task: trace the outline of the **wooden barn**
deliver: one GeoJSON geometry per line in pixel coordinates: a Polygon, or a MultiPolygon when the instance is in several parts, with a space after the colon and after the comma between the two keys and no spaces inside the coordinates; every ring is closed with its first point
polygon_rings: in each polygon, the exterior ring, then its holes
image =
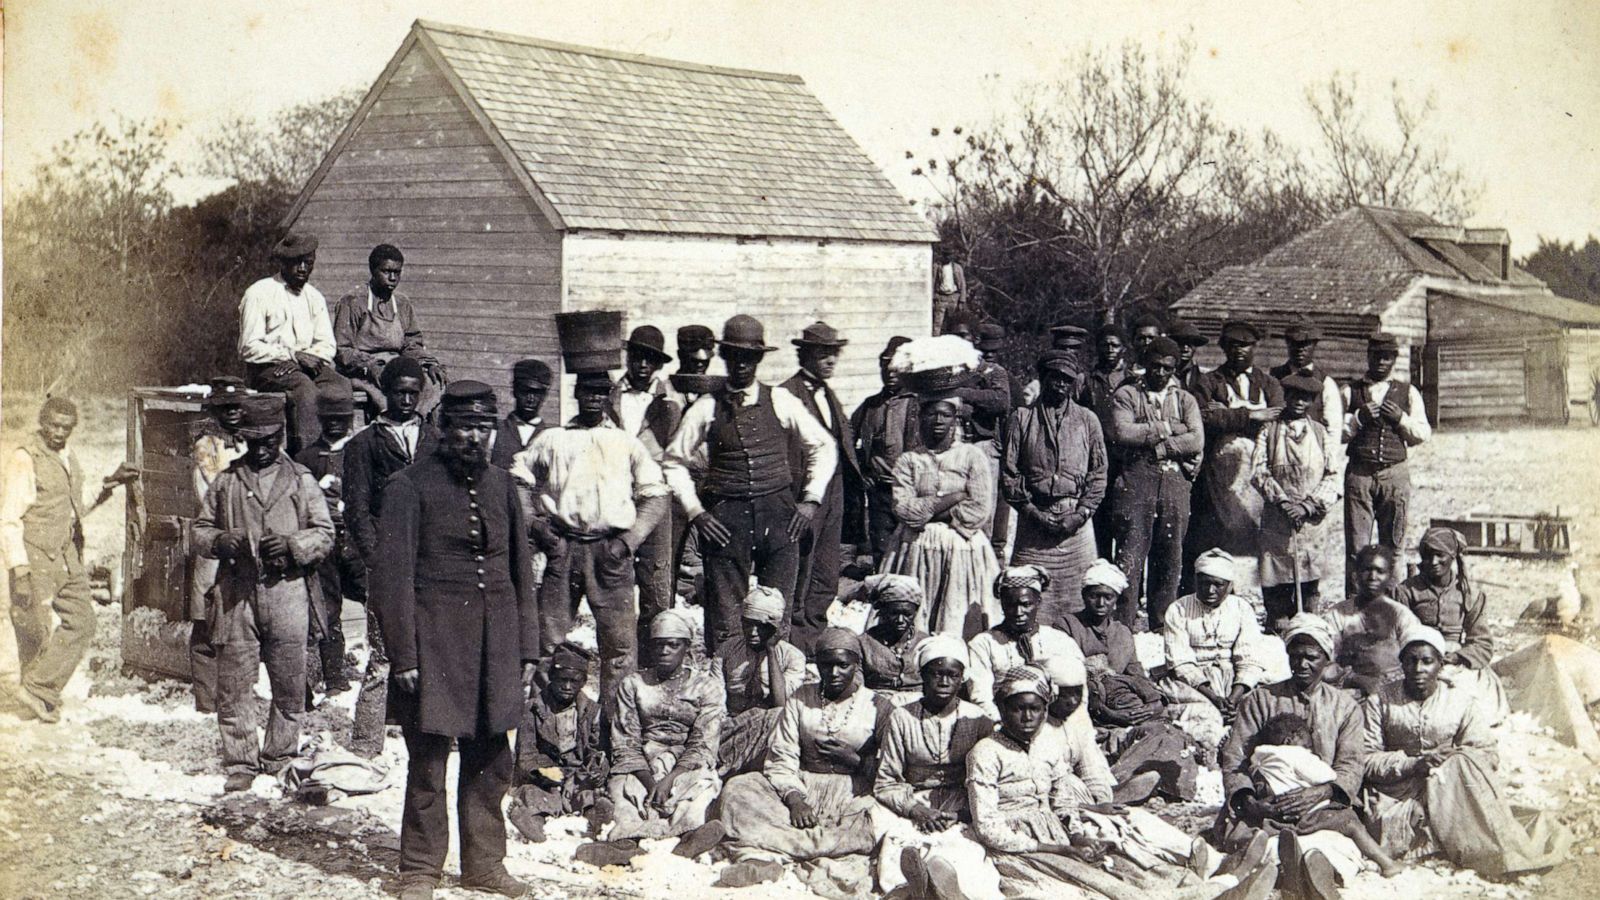
{"type": "Polygon", "coordinates": [[[620,53],[417,21],[298,198],[284,223],[321,238],[314,281],[331,300],[365,281],[367,253],[379,242],[393,243],[407,255],[401,290],[414,300],[428,344],[456,378],[476,378],[509,393],[509,365],[528,355],[559,365],[554,312],[588,309],[621,309],[626,328],[654,323],[671,336],[679,325],[702,322],[717,330],[735,312],[753,313],[766,323],[768,342],[781,348],[761,370],[764,380],[779,381],[795,369],[788,339],[820,317],[851,339],[834,382],[847,405],[878,389],[876,355],[891,335],[926,335],[931,321],[931,245],[937,236],[796,76],[730,69],[620,53]]]}
{"type": "MultiPolygon", "coordinates": [[[[1254,263],[1222,269],[1176,303],[1172,309],[1214,340],[1224,320],[1236,316],[1262,325],[1271,336],[1258,348],[1257,362],[1270,367],[1285,359],[1283,328],[1300,314],[1314,319],[1324,334],[1318,353],[1319,365],[1341,379],[1359,376],[1365,369],[1365,337],[1378,329],[1399,336],[1402,350],[1396,374],[1417,384],[1427,402],[1430,420],[1443,425],[1490,422],[1507,424],[1562,423],[1575,411],[1587,420],[1600,368],[1600,308],[1554,295],[1543,282],[1513,265],[1506,230],[1445,225],[1420,212],[1358,205],[1273,250],[1254,263]]],[[[1216,343],[1201,349],[1200,362],[1209,369],[1222,361],[1216,343]]]]}

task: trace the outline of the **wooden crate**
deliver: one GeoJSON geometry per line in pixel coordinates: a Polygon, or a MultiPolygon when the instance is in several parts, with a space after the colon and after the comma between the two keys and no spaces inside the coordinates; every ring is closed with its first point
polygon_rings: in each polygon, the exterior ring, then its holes
{"type": "Polygon", "coordinates": [[[1481,555],[1486,554],[1560,558],[1570,554],[1569,520],[1559,515],[1509,515],[1475,514],[1465,519],[1434,518],[1429,522],[1432,527],[1451,528],[1461,533],[1466,539],[1468,554],[1481,555]]]}

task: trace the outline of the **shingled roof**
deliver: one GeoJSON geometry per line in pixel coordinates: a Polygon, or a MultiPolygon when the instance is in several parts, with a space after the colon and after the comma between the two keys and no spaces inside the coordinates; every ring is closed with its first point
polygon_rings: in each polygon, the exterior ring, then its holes
{"type": "Polygon", "coordinates": [[[410,35],[439,67],[530,182],[557,228],[685,234],[932,242],[938,236],[796,76],[723,68],[575,46],[418,20],[410,35]]]}

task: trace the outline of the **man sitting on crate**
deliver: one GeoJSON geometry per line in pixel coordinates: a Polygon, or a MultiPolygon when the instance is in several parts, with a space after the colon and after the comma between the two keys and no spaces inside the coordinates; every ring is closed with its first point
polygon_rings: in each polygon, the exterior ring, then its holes
{"type": "Polygon", "coordinates": [[[397,247],[386,243],[375,246],[368,256],[370,278],[339,299],[333,313],[333,329],[336,348],[335,362],[339,371],[365,392],[370,408],[377,413],[385,411],[386,402],[378,387],[386,364],[400,356],[412,357],[423,365],[426,374],[417,412],[430,420],[437,403],[447,374],[439,361],[428,353],[410,300],[398,290],[405,257],[397,247]]]}
{"type": "Polygon", "coordinates": [[[211,640],[217,651],[216,699],[227,793],[249,789],[257,773],[278,773],[298,753],[301,721],[305,710],[306,642],[312,616],[321,614],[317,566],[334,548],[334,528],[322,490],[309,471],[283,454],[284,399],[275,393],[246,396],[239,433],[247,443],[246,454],[220,474],[212,486],[193,525],[192,542],[195,553],[221,561],[209,614],[211,640]],[[257,744],[254,687],[261,661],[265,661],[272,694],[264,744],[257,744]]]}

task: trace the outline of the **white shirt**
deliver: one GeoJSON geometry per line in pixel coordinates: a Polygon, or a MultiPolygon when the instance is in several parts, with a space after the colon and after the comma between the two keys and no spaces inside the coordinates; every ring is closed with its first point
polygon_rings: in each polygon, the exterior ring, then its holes
{"type": "Polygon", "coordinates": [[[617,396],[616,411],[623,431],[631,435],[638,435],[643,427],[646,413],[660,391],[659,383],[653,380],[644,390],[634,390],[625,375],[617,381],[617,396]]]}
{"type": "Polygon", "coordinates": [[[326,299],[314,286],[307,284],[296,294],[291,292],[279,275],[257,281],[247,289],[240,303],[240,329],[238,350],[245,363],[261,364],[288,361],[299,351],[331,362],[335,354],[335,342],[326,299]]]}
{"type": "Polygon", "coordinates": [[[635,500],[667,495],[661,471],[641,441],[607,421],[593,427],[567,427],[547,429],[539,434],[528,447],[515,455],[510,472],[531,485],[540,509],[570,531],[587,534],[633,528],[637,515],[635,500]]]}
{"type": "MultiPolygon", "coordinates": [[[[1405,385],[1409,393],[1409,411],[1402,414],[1397,427],[1406,443],[1414,445],[1422,443],[1431,437],[1431,427],[1426,418],[1426,412],[1423,399],[1414,386],[1405,385]]],[[[1343,435],[1346,442],[1350,441],[1358,431],[1357,411],[1351,407],[1352,388],[1348,385],[1340,388],[1341,407],[1344,411],[1343,420],[1343,435]]],[[[1390,388],[1389,380],[1368,384],[1368,399],[1381,404],[1386,399],[1390,388]]]]}
{"type": "Polygon", "coordinates": [[[399,444],[405,452],[408,459],[415,460],[415,455],[420,437],[420,429],[421,417],[414,415],[403,423],[397,423],[386,416],[381,416],[376,420],[379,426],[385,428],[388,432],[399,444]]]}
{"type": "MultiPolygon", "coordinates": [[[[37,499],[37,485],[32,457],[27,450],[18,447],[7,456],[0,474],[3,478],[0,488],[0,549],[6,569],[29,565],[24,536],[23,517],[37,499]]],[[[97,506],[91,496],[80,497],[80,508],[86,514],[97,506]]],[[[73,451],[67,446],[60,454],[62,461],[70,468],[73,464],[73,451]]]]}
{"type": "MultiPolygon", "coordinates": [[[[676,434],[665,451],[662,464],[668,484],[691,521],[704,511],[690,472],[705,472],[709,465],[708,436],[714,419],[716,395],[707,395],[696,401],[685,413],[676,434]]],[[[838,465],[837,447],[832,435],[805,407],[798,398],[785,389],[767,387],[774,413],[781,427],[798,435],[805,455],[805,477],[801,501],[820,504],[838,465]]],[[[748,408],[756,405],[761,384],[753,384],[743,391],[742,407],[748,408]]]]}
{"type": "Polygon", "coordinates": [[[805,385],[811,392],[813,396],[813,401],[817,408],[823,425],[831,431],[834,426],[831,405],[828,400],[824,382],[803,370],[799,373],[805,385]]]}

